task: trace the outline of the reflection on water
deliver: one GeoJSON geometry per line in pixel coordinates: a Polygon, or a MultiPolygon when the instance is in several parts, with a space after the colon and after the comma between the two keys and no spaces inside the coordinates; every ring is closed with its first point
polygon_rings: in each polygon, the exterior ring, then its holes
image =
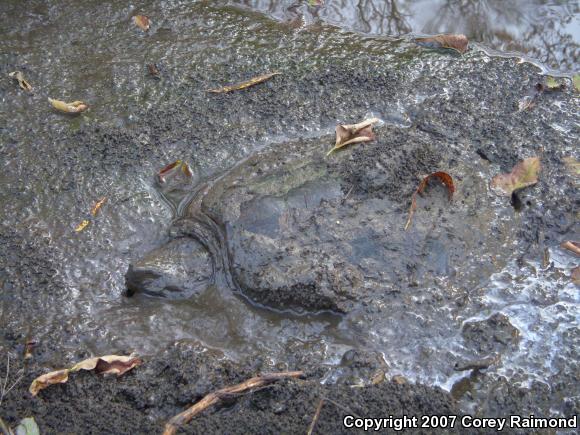
{"type": "Polygon", "coordinates": [[[567,0],[516,0],[512,1],[494,0],[327,0],[320,6],[309,6],[309,2],[292,0],[235,0],[231,3],[258,9],[280,20],[296,21],[301,19],[308,23],[319,19],[347,29],[370,34],[394,36],[411,33],[464,33],[472,40],[498,50],[521,53],[540,61],[550,68],[569,72],[578,68],[580,32],[579,2],[567,0]]]}

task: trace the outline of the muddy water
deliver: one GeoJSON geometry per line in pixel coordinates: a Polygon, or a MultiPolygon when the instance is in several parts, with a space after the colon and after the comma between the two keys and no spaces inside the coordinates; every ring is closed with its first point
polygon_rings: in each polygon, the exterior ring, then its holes
{"type": "Polygon", "coordinates": [[[516,55],[526,55],[542,63],[545,67],[558,71],[573,71],[578,69],[580,30],[579,6],[575,1],[520,0],[507,3],[500,0],[468,1],[439,0],[347,0],[302,2],[293,0],[232,0],[231,4],[244,5],[251,9],[257,9],[283,22],[290,22],[297,26],[321,20],[351,30],[365,34],[394,36],[412,34],[463,33],[471,39],[482,43],[489,49],[516,55]]]}
{"type": "MultiPolygon", "coordinates": [[[[92,126],[106,130],[138,124],[146,108],[161,109],[189,102],[178,91],[190,76],[206,75],[215,87],[232,66],[251,68],[259,52],[260,70],[285,69],[299,62],[305,72],[331,59],[343,59],[344,64],[356,64],[359,50],[375,53],[412,78],[419,77],[421,63],[407,62],[412,45],[394,35],[461,30],[490,49],[515,50],[565,74],[577,67],[578,18],[576,2],[510,2],[510,16],[495,2],[430,2],[381,2],[327,1],[325,7],[310,7],[299,2],[163,2],[143,2],[138,8],[119,2],[27,2],[3,1],[1,7],[2,107],[0,112],[2,161],[0,203],[0,222],[22,237],[46,240],[55,256],[51,260],[65,296],[42,295],[39,310],[17,319],[7,319],[21,296],[4,289],[2,319],[38,340],[58,340],[65,355],[74,355],[79,349],[97,354],[131,350],[152,354],[175,340],[199,341],[235,357],[254,353],[282,362],[297,349],[319,355],[328,364],[338,363],[344,351],[359,347],[381,351],[392,372],[448,388],[461,376],[452,372],[452,362],[477,356],[465,344],[459,332],[465,322],[482,320],[499,311],[506,315],[522,336],[519,347],[505,359],[497,373],[524,383],[534,380],[545,382],[560,369],[570,370],[574,360],[572,331],[578,327],[579,305],[577,289],[565,278],[572,262],[554,246],[548,249],[555,266],[545,271],[540,264],[522,264],[498,251],[497,272],[481,284],[468,303],[458,306],[455,300],[433,304],[441,287],[450,294],[461,291],[442,280],[411,295],[415,308],[375,306],[390,314],[369,321],[365,314],[295,316],[257,308],[217,287],[194,302],[122,297],[128,263],[165,240],[173,214],[155,190],[152,176],[161,166],[187,154],[192,145],[171,136],[160,145],[151,131],[129,138],[152,150],[149,156],[136,155],[142,164],[130,166],[131,146],[114,151],[115,144],[96,144],[79,157],[73,142],[58,140],[92,126]],[[46,96],[68,100],[83,99],[93,107],[87,114],[73,119],[47,110],[46,96]],[[14,69],[21,69],[36,89],[32,96],[17,91],[5,75],[14,69]],[[90,207],[103,195],[109,200],[86,230],[78,234],[73,231],[78,223],[89,216],[90,207]],[[145,35],[132,24],[130,16],[142,12],[153,18],[152,30],[145,35]],[[163,77],[159,82],[148,75],[146,64],[156,62],[163,77]],[[104,165],[91,167],[91,153],[104,165]],[[315,37],[304,29],[311,24],[315,37]]],[[[196,175],[201,178],[229,167],[257,148],[282,142],[296,134],[318,138],[332,131],[333,122],[315,115],[300,125],[285,125],[283,119],[266,126],[255,126],[255,139],[240,143],[213,144],[190,159],[196,175]]],[[[431,95],[411,93],[385,108],[369,107],[368,113],[381,117],[390,126],[407,127],[411,107],[431,95]]],[[[498,239],[500,249],[513,250],[516,221],[498,201],[483,219],[504,228],[498,239]]],[[[574,141],[574,125],[557,125],[565,145],[574,141]]],[[[235,122],[217,118],[218,128],[235,129],[244,125],[243,112],[235,122]]],[[[435,55],[420,60],[436,70],[445,66],[435,55]]],[[[479,49],[474,56],[487,63],[491,60],[479,49]]],[[[197,120],[193,118],[180,128],[195,129],[197,120]]],[[[493,171],[480,167],[482,181],[493,171]]],[[[446,83],[434,92],[446,94],[446,83]]]]}

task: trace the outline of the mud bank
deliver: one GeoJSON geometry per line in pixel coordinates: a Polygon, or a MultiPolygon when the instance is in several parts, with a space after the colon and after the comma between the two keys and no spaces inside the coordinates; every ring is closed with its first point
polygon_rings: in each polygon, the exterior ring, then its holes
{"type": "MultiPolygon", "coordinates": [[[[3,406],[3,419],[12,426],[16,415],[34,415],[43,433],[160,433],[166,420],[214,390],[241,382],[260,372],[278,371],[284,367],[270,365],[259,359],[235,364],[224,359],[219,353],[209,352],[201,346],[178,345],[149,360],[138,370],[120,379],[104,379],[88,374],[79,374],[66,385],[51,387],[33,401],[20,389],[3,406]]],[[[400,415],[455,414],[460,411],[449,395],[441,390],[387,381],[375,386],[364,388],[354,388],[345,384],[349,377],[377,369],[363,360],[351,367],[343,369],[333,385],[321,385],[320,380],[327,370],[321,367],[310,366],[302,380],[285,381],[229,401],[222,406],[201,415],[179,433],[305,433],[312,422],[318,401],[322,398],[329,399],[318,420],[315,433],[348,433],[342,425],[343,415],[350,413],[358,415],[400,415]]]]}

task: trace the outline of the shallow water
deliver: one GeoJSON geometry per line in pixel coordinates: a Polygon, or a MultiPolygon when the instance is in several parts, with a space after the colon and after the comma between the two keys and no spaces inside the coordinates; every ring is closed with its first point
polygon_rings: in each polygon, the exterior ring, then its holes
{"type": "Polygon", "coordinates": [[[506,2],[501,0],[466,1],[458,0],[338,0],[314,1],[315,6],[310,6],[308,2],[292,0],[232,0],[230,4],[243,5],[254,10],[259,10],[283,22],[290,22],[297,26],[314,23],[320,20],[343,28],[370,35],[395,36],[415,34],[462,33],[472,40],[479,42],[492,49],[515,55],[525,55],[538,61],[548,68],[557,71],[572,72],[578,69],[580,33],[580,5],[573,1],[519,0],[506,2]]]}
{"type": "MultiPolygon", "coordinates": [[[[133,350],[150,354],[176,340],[200,341],[233,357],[258,352],[281,362],[297,347],[321,356],[327,363],[338,363],[344,351],[361,346],[382,352],[393,373],[449,387],[461,376],[453,372],[449,361],[475,356],[464,345],[458,332],[464,322],[486,318],[497,311],[506,314],[523,335],[518,352],[509,355],[497,374],[527,382],[533,379],[545,381],[564,365],[568,370],[578,358],[568,331],[578,328],[580,302],[578,292],[565,275],[572,264],[556,247],[550,251],[556,267],[546,272],[539,265],[515,266],[511,260],[498,264],[499,270],[461,310],[450,300],[426,310],[440,288],[461,294],[443,281],[412,296],[417,309],[397,312],[390,306],[391,314],[370,328],[363,316],[293,316],[251,306],[242,299],[216,287],[195,303],[123,297],[125,272],[129,262],[165,240],[172,213],[155,190],[152,175],[165,164],[175,160],[189,145],[177,141],[158,153],[164,156],[129,172],[115,166],[114,154],[109,168],[101,173],[75,171],[63,177],[61,159],[66,158],[70,144],[58,142],[58,134],[78,129],[81,124],[130,125],[137,121],[144,108],[167,105],[181,97],[174,92],[193,70],[215,78],[232,60],[252,66],[254,50],[261,50],[260,67],[270,71],[300,59],[305,70],[331,56],[356,63],[351,54],[358,49],[380,52],[383,60],[407,68],[410,79],[421,74],[415,64],[405,65],[408,41],[390,37],[413,33],[464,32],[484,47],[526,55],[563,74],[578,68],[578,3],[528,1],[506,2],[382,2],[345,0],[327,3],[322,7],[310,7],[300,2],[146,2],[137,8],[120,2],[31,2],[4,1],[0,7],[3,23],[0,38],[3,81],[12,69],[21,69],[36,89],[32,96],[3,90],[0,116],[2,161],[0,203],[0,222],[30,237],[45,237],[59,254],[57,272],[66,284],[67,299],[55,306],[49,297],[44,315],[30,320],[32,333],[39,341],[58,324],[70,334],[62,341],[66,353],[83,347],[96,354],[133,350]],[[81,117],[71,119],[46,110],[46,97],[89,100],[93,109],[81,117]],[[84,232],[76,234],[73,229],[88,213],[94,202],[105,195],[109,201],[84,232]],[[141,11],[153,19],[152,31],[146,36],[131,23],[131,16],[141,11]],[[156,61],[164,78],[159,82],[148,76],[145,65],[156,61]],[[318,33],[314,43],[302,30],[309,25],[318,33]],[[50,133],[50,151],[37,139],[50,133]]],[[[227,167],[257,148],[283,141],[297,132],[315,137],[330,133],[333,126],[314,118],[307,124],[284,129],[283,121],[258,140],[231,151],[218,148],[217,155],[200,155],[193,169],[206,175],[227,167]]],[[[391,125],[408,126],[408,110],[416,101],[434,96],[415,94],[377,115],[391,125]]],[[[500,225],[509,218],[493,209],[487,219],[500,225]]],[[[572,126],[561,125],[562,139],[573,140],[572,126]]],[[[500,240],[508,251],[514,242],[507,237],[500,240]]],[[[482,168],[481,180],[488,178],[489,168],[482,168]]],[[[155,144],[145,133],[138,140],[155,144]]],[[[432,68],[438,67],[437,58],[430,58],[432,68]]],[[[446,94],[445,85],[433,92],[446,94]]],[[[475,56],[490,60],[479,50],[475,56]]]]}

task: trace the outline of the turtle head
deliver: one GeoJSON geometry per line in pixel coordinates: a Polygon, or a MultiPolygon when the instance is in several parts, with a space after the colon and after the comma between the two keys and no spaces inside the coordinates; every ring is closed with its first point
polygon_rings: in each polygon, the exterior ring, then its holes
{"type": "Polygon", "coordinates": [[[201,243],[190,237],[180,237],[170,241],[158,248],[151,251],[142,258],[132,263],[126,273],[125,278],[127,290],[127,296],[131,296],[137,293],[143,293],[152,296],[176,299],[185,299],[203,293],[213,280],[213,268],[212,259],[207,250],[201,243]]]}

